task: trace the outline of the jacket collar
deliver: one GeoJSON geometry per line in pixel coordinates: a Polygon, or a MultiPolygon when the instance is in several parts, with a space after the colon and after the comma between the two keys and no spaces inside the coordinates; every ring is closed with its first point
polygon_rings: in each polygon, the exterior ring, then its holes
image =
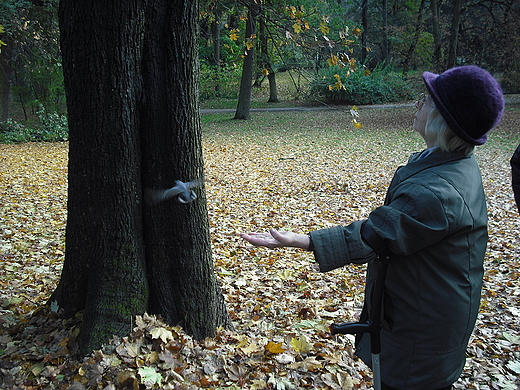
{"type": "Polygon", "coordinates": [[[393,184],[400,182],[426,169],[455,161],[473,157],[473,152],[466,154],[460,151],[450,152],[443,151],[439,149],[436,149],[424,158],[420,158],[420,155],[425,151],[412,154],[409,159],[408,164],[399,168],[398,169],[394,177],[393,184]]]}

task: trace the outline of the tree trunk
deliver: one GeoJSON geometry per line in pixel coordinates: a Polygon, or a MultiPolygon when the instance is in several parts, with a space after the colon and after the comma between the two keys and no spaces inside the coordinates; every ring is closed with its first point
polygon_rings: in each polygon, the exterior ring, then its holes
{"type": "Polygon", "coordinates": [[[276,74],[273,72],[268,74],[269,88],[269,98],[268,103],[274,103],[279,102],[278,95],[277,95],[276,74]]]}
{"type": "Polygon", "coordinates": [[[269,96],[268,103],[275,103],[279,101],[277,93],[276,76],[270,61],[268,42],[268,34],[267,27],[265,21],[265,8],[262,8],[259,17],[259,28],[260,50],[260,65],[262,68],[267,70],[267,74],[269,85],[269,96]]]}
{"type": "Polygon", "coordinates": [[[457,49],[459,32],[461,14],[462,6],[465,0],[453,0],[452,19],[451,27],[450,32],[450,41],[448,55],[447,68],[453,68],[456,64],[457,49]]]}
{"type": "Polygon", "coordinates": [[[2,41],[7,45],[3,46],[0,46],[0,122],[6,122],[9,116],[9,104],[12,64],[12,50],[13,40],[6,34],[0,34],[0,41],[2,41]]]}
{"type": "Polygon", "coordinates": [[[365,64],[367,56],[368,48],[368,0],[362,0],[361,15],[362,25],[363,29],[361,37],[361,57],[360,59],[362,64],[365,64]]]}
{"type": "Polygon", "coordinates": [[[216,19],[212,22],[211,28],[213,43],[213,64],[217,67],[221,67],[221,50],[220,43],[221,29],[221,25],[218,13],[215,16],[216,19]]]}
{"type": "MultiPolygon", "coordinates": [[[[158,0],[150,0],[146,20],[145,58],[143,71],[146,101],[143,111],[142,132],[144,156],[143,177],[146,188],[165,189],[173,186],[175,180],[188,181],[199,180],[203,182],[202,134],[199,117],[198,92],[198,49],[196,37],[198,10],[193,2],[158,0]],[[178,26],[185,26],[191,34],[178,30],[178,26]],[[169,35],[171,39],[161,39],[169,35]]],[[[216,327],[231,325],[213,269],[205,193],[203,185],[197,190],[198,198],[193,202],[184,204],[174,199],[145,208],[145,229],[147,266],[150,289],[149,313],[160,314],[170,324],[182,325],[185,330],[199,339],[214,336],[216,327]]]]}
{"type": "Polygon", "coordinates": [[[59,13],[64,73],[67,96],[70,132],[69,162],[68,218],[66,232],[66,257],[60,282],[49,301],[58,306],[66,317],[84,309],[83,323],[79,339],[82,353],[86,353],[107,341],[114,335],[126,334],[130,329],[132,317],[145,311],[148,297],[148,290],[145,269],[141,198],[138,100],[141,87],[140,65],[143,28],[142,20],[143,12],[141,0],[124,0],[117,3],[89,1],[61,0],[59,13]]]}
{"type": "Polygon", "coordinates": [[[412,58],[413,54],[418,43],[422,28],[422,21],[425,4],[425,0],[421,0],[421,1],[416,21],[415,29],[413,37],[407,53],[403,61],[402,65],[402,69],[403,75],[407,75],[410,67],[410,62],[412,58]]]}
{"type": "Polygon", "coordinates": [[[434,40],[434,47],[433,60],[434,68],[439,74],[442,69],[441,54],[442,40],[440,26],[439,11],[439,7],[438,0],[431,0],[432,23],[432,27],[434,40]]]}
{"type": "Polygon", "coordinates": [[[215,20],[212,22],[211,29],[213,41],[213,62],[215,66],[216,70],[215,91],[219,92],[221,87],[220,85],[221,63],[221,47],[220,42],[221,32],[220,13],[217,11],[215,11],[215,20]]]}
{"type": "Polygon", "coordinates": [[[197,38],[196,34],[198,2],[135,0],[112,2],[61,0],[59,13],[64,74],[70,128],[69,159],[69,195],[65,261],[60,282],[49,301],[52,308],[69,317],[84,309],[79,342],[83,355],[99,347],[114,335],[122,336],[129,332],[134,316],[147,311],[161,315],[172,324],[180,324],[197,339],[213,335],[218,326],[230,323],[212,267],[208,220],[204,192],[200,190],[198,200],[189,204],[182,204],[173,199],[153,207],[144,204],[146,189],[172,187],[174,180],[202,179],[203,165],[197,97],[197,38]]]}
{"type": "Polygon", "coordinates": [[[256,33],[256,23],[258,12],[258,5],[255,0],[251,0],[249,4],[248,15],[245,34],[246,40],[245,54],[243,63],[243,67],[239,94],[238,103],[234,119],[242,119],[246,120],[250,119],[250,108],[252,89],[252,84],[254,69],[254,62],[255,46],[254,42],[256,33]]]}
{"type": "Polygon", "coordinates": [[[383,27],[382,25],[383,31],[382,52],[381,56],[383,61],[388,61],[389,53],[388,27],[388,7],[387,0],[382,0],[382,21],[383,27]]]}

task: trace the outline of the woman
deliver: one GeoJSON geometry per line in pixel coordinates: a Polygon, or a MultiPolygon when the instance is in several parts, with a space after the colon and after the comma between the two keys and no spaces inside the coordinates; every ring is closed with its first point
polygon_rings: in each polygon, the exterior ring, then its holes
{"type": "MultiPolygon", "coordinates": [[[[368,263],[364,316],[369,306],[375,271],[378,267],[377,254],[384,254],[390,260],[385,284],[381,336],[382,348],[380,356],[383,389],[404,389],[425,390],[449,389],[461,374],[465,361],[465,351],[478,314],[483,273],[483,263],[487,242],[487,210],[480,172],[473,153],[475,145],[486,143],[488,132],[499,122],[504,110],[504,99],[499,85],[489,73],[477,66],[464,66],[448,70],[441,75],[425,72],[423,78],[429,94],[419,101],[413,127],[424,138],[427,149],[411,156],[407,164],[397,170],[388,189],[384,205],[377,208],[364,220],[341,226],[311,232],[307,235],[271,229],[270,234],[252,233],[240,235],[255,246],[278,247],[296,247],[313,251],[322,273],[352,263],[368,263]]],[[[367,334],[356,341],[356,354],[370,366],[371,362],[367,334]]]]}
{"type": "Polygon", "coordinates": [[[514,196],[515,202],[517,206],[518,211],[520,212],[520,144],[516,149],[513,155],[510,160],[511,169],[512,175],[512,185],[514,196]]]}

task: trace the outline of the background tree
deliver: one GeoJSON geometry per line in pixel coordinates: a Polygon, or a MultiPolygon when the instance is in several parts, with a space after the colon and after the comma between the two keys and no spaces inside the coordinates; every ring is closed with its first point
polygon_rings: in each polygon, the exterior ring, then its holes
{"type": "Polygon", "coordinates": [[[214,335],[216,327],[231,324],[212,267],[208,222],[203,183],[197,200],[186,205],[172,199],[154,206],[145,203],[144,193],[151,189],[164,189],[173,185],[175,180],[204,180],[197,89],[197,42],[198,2],[129,0],[107,2],[62,0],[60,6],[61,39],[70,128],[69,159],[69,191],[65,262],[59,284],[49,301],[51,307],[66,317],[84,311],[79,343],[83,354],[99,347],[114,335],[124,335],[130,330],[134,315],[147,311],[162,315],[169,323],[182,325],[188,333],[200,338],[214,335]]]}
{"type": "Polygon", "coordinates": [[[248,13],[246,22],[245,37],[244,59],[237,107],[235,114],[234,119],[250,119],[250,106],[255,60],[255,51],[256,39],[258,11],[259,7],[256,0],[251,0],[248,5],[248,13]]]}
{"type": "Polygon", "coordinates": [[[512,0],[500,1],[496,0],[483,2],[466,0],[461,11],[456,59],[458,64],[470,62],[484,66],[501,76],[501,82],[504,89],[508,92],[512,93],[520,91],[520,63],[519,56],[510,54],[517,52],[520,44],[520,25],[518,21],[520,17],[520,2],[512,0]]]}
{"type": "Polygon", "coordinates": [[[451,15],[450,41],[448,52],[447,68],[451,68],[456,65],[457,49],[458,42],[459,36],[459,32],[462,9],[465,0],[453,0],[453,3],[451,15]]]}
{"type": "Polygon", "coordinates": [[[368,10],[369,4],[369,0],[362,0],[361,7],[361,19],[363,30],[361,36],[361,56],[360,58],[362,63],[366,62],[368,50],[368,40],[369,28],[368,30],[369,23],[368,10]]]}
{"type": "Polygon", "coordinates": [[[0,121],[6,121],[9,116],[9,107],[10,89],[12,69],[12,38],[4,32],[6,31],[2,25],[0,33],[0,40],[2,41],[2,45],[0,45],[0,121]]]}
{"type": "Polygon", "coordinates": [[[35,114],[41,104],[47,110],[52,112],[56,111],[61,114],[65,113],[65,102],[63,88],[60,54],[58,48],[58,41],[59,37],[57,15],[58,0],[39,1],[13,0],[2,0],[0,4],[0,23],[5,29],[0,38],[7,44],[2,49],[0,56],[1,119],[5,121],[9,116],[9,105],[13,97],[19,104],[24,114],[24,119],[28,119],[31,114],[35,114]]]}
{"type": "Polygon", "coordinates": [[[276,83],[276,74],[270,59],[269,42],[269,33],[267,29],[266,16],[266,11],[260,4],[260,11],[258,20],[259,22],[259,46],[258,44],[259,54],[257,57],[259,77],[255,81],[254,86],[260,86],[263,79],[267,76],[269,84],[269,96],[268,103],[274,103],[279,102],[276,83]]]}
{"type": "Polygon", "coordinates": [[[404,57],[402,63],[402,71],[405,76],[408,72],[410,67],[410,62],[417,45],[419,41],[422,29],[423,20],[423,16],[426,0],[421,0],[417,14],[415,24],[415,28],[412,34],[412,38],[405,56],[404,57]]]}
{"type": "MultiPolygon", "coordinates": [[[[447,1],[431,0],[425,2],[421,25],[416,23],[421,0],[386,0],[365,2],[361,0],[293,0],[281,2],[261,2],[262,29],[266,34],[258,33],[257,53],[264,51],[266,36],[270,70],[265,62],[258,62],[253,72],[261,78],[265,77],[263,70],[267,68],[272,87],[275,83],[275,75],[288,70],[295,88],[294,99],[300,98],[308,92],[308,84],[327,63],[327,59],[344,51],[353,58],[361,58],[363,45],[343,46],[339,35],[363,24],[361,9],[366,4],[365,46],[367,58],[363,65],[370,71],[378,71],[384,63],[385,70],[411,72],[410,77],[415,77],[414,71],[427,69],[442,72],[448,65],[449,48],[454,46],[450,31],[452,25],[454,0],[447,1]]],[[[0,38],[11,45],[2,47],[0,62],[3,71],[0,76],[2,112],[4,121],[9,115],[29,127],[25,137],[17,140],[66,140],[66,121],[61,119],[53,121],[54,112],[65,114],[62,71],[58,40],[56,11],[58,0],[1,0],[0,5],[0,24],[6,29],[0,38]],[[62,130],[49,136],[45,133],[57,128],[56,123],[62,130]]],[[[520,57],[509,54],[517,52],[520,45],[520,2],[513,0],[464,0],[461,9],[456,53],[452,50],[451,62],[455,61],[455,65],[474,63],[489,69],[499,77],[505,90],[512,93],[520,90],[520,57]]],[[[199,41],[202,66],[201,99],[216,98],[237,99],[243,66],[246,14],[244,3],[233,0],[206,0],[201,25],[203,33],[199,41]]],[[[5,122],[0,125],[1,138],[7,137],[10,125],[5,122]]]]}
{"type": "Polygon", "coordinates": [[[442,68],[441,59],[441,53],[442,37],[440,29],[439,0],[431,0],[430,3],[432,26],[432,30],[434,39],[433,56],[432,60],[433,62],[433,68],[436,72],[441,73],[442,68]]]}
{"type": "Polygon", "coordinates": [[[389,52],[388,29],[388,0],[382,0],[381,4],[382,26],[382,35],[383,33],[381,48],[381,61],[388,61],[389,57],[389,52]]]}

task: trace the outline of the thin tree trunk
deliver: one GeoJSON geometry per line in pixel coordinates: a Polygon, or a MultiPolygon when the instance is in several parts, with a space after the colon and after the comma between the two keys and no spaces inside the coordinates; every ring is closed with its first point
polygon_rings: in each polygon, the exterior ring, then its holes
{"type": "Polygon", "coordinates": [[[238,103],[234,119],[242,119],[246,120],[250,119],[250,108],[252,89],[252,84],[254,69],[254,64],[255,46],[254,42],[256,33],[256,22],[258,14],[258,5],[255,0],[251,0],[248,11],[248,18],[246,24],[246,28],[245,35],[247,43],[246,44],[240,88],[238,103]]]}
{"type": "Polygon", "coordinates": [[[367,56],[368,48],[368,0],[362,0],[361,14],[362,24],[363,29],[361,37],[361,46],[362,44],[361,53],[361,63],[365,64],[367,56]]]}
{"type": "Polygon", "coordinates": [[[424,12],[425,2],[427,0],[421,0],[421,1],[416,21],[415,29],[413,37],[407,53],[402,64],[403,71],[403,75],[407,75],[410,67],[410,62],[411,60],[419,39],[422,27],[422,21],[424,12]]]}
{"type": "Polygon", "coordinates": [[[7,44],[4,46],[0,46],[0,90],[1,88],[0,97],[0,122],[6,122],[9,116],[9,103],[11,79],[12,67],[12,50],[13,40],[6,34],[0,34],[0,40],[7,44]]]}
{"type": "Polygon", "coordinates": [[[267,27],[265,21],[265,14],[264,16],[265,9],[262,9],[259,16],[259,23],[260,55],[261,61],[259,61],[262,68],[267,70],[267,74],[269,85],[269,96],[268,103],[275,103],[279,101],[277,93],[276,76],[270,60],[268,42],[268,36],[267,27]]]}
{"type": "Polygon", "coordinates": [[[382,0],[382,13],[383,31],[382,54],[382,59],[383,61],[387,61],[389,56],[389,52],[388,29],[388,7],[387,0],[382,0]]]}
{"type": "Polygon", "coordinates": [[[456,64],[457,49],[459,33],[460,22],[462,6],[463,6],[464,0],[453,0],[452,20],[450,32],[450,39],[449,50],[448,55],[447,68],[453,68],[456,64]]]}
{"type": "Polygon", "coordinates": [[[221,50],[220,41],[221,29],[220,16],[217,10],[215,16],[215,20],[212,22],[211,29],[213,41],[213,63],[216,69],[216,77],[215,88],[214,88],[216,92],[220,91],[220,78],[221,68],[220,70],[221,64],[221,50]]]}
{"type": "Polygon", "coordinates": [[[441,55],[442,40],[440,28],[439,11],[439,7],[438,0],[431,0],[430,5],[431,5],[432,19],[432,26],[434,41],[434,47],[433,60],[434,68],[437,72],[441,72],[442,68],[441,55]]]}
{"type": "Polygon", "coordinates": [[[273,72],[268,74],[269,88],[269,98],[268,102],[270,103],[274,103],[279,102],[279,101],[277,93],[276,74],[273,72]]]}

